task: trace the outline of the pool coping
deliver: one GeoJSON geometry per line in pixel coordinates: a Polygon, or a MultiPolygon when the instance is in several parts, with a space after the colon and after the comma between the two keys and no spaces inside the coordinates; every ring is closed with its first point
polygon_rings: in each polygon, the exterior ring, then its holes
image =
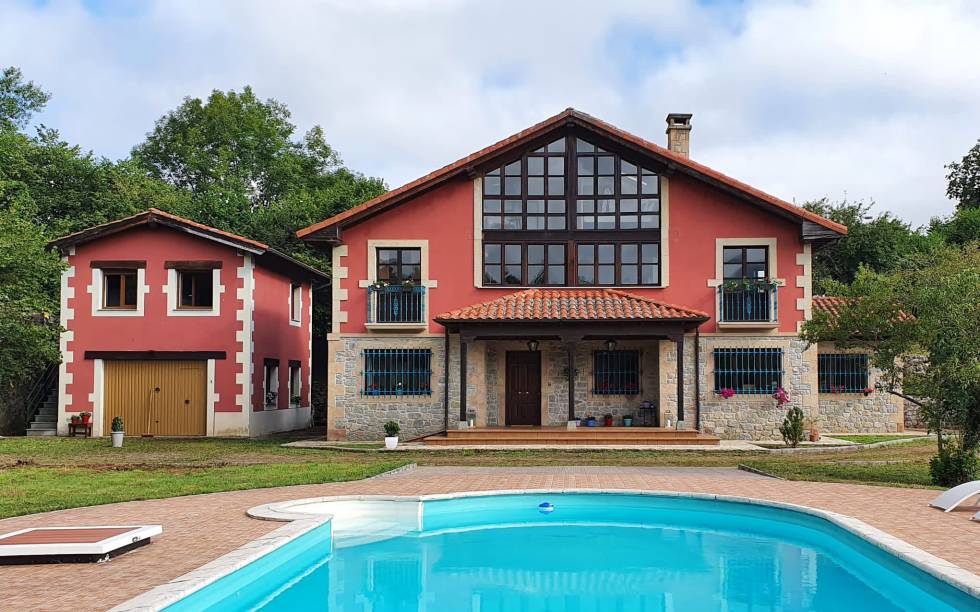
{"type": "Polygon", "coordinates": [[[259,505],[246,511],[247,516],[260,520],[287,522],[287,524],[198,568],[112,608],[109,612],[147,612],[160,610],[199,590],[331,520],[333,515],[289,511],[295,506],[338,501],[383,501],[416,502],[487,496],[536,494],[597,494],[675,497],[732,502],[790,510],[824,519],[903,560],[932,576],[980,599],[980,580],[979,576],[854,517],[809,506],[742,496],[706,493],[639,489],[553,488],[466,491],[450,493],[418,495],[388,495],[366,494],[324,496],[298,499],[259,505]]]}

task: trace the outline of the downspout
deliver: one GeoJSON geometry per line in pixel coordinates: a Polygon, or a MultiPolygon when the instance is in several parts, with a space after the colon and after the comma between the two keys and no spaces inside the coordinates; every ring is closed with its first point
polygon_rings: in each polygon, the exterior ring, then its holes
{"type": "Polygon", "coordinates": [[[700,360],[700,327],[698,326],[695,330],[694,359],[695,373],[694,385],[695,387],[695,409],[696,425],[695,429],[700,432],[701,428],[701,410],[700,391],[701,383],[700,360]]]}
{"type": "Polygon", "coordinates": [[[450,348],[450,340],[448,327],[444,327],[444,396],[443,400],[444,412],[444,431],[448,433],[449,425],[449,376],[450,360],[449,356],[450,348]]]}

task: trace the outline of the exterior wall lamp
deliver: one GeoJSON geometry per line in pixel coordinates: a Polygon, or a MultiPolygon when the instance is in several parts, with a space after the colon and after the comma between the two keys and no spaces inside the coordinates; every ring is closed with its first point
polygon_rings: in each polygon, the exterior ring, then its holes
{"type": "Polygon", "coordinates": [[[532,339],[527,342],[527,346],[529,351],[534,352],[538,351],[539,347],[539,342],[536,340],[532,339]]]}
{"type": "Polygon", "coordinates": [[[615,350],[617,344],[616,340],[612,339],[608,339],[605,344],[607,351],[611,352],[615,350]]]}

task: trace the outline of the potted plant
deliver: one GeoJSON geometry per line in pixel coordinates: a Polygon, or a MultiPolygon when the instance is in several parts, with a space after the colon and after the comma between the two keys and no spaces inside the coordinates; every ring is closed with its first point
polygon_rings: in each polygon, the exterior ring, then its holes
{"type": "Polygon", "coordinates": [[[124,423],[122,418],[116,415],[111,422],[111,432],[112,446],[115,448],[122,448],[124,436],[124,423]]]}
{"type": "Polygon", "coordinates": [[[811,417],[805,420],[805,425],[809,432],[809,441],[813,443],[820,441],[820,435],[818,423],[818,419],[811,417]]]}
{"type": "Polygon", "coordinates": [[[369,392],[371,396],[376,396],[380,395],[380,390],[377,384],[371,384],[369,388],[369,392]]]}
{"type": "Polygon", "coordinates": [[[874,392],[874,389],[870,387],[865,387],[862,391],[865,397],[869,396],[870,394],[874,392]]]}
{"type": "Polygon", "coordinates": [[[631,427],[632,425],[633,418],[632,414],[627,414],[622,417],[623,421],[623,425],[626,427],[631,427]]]}
{"type": "Polygon", "coordinates": [[[604,426],[607,427],[612,427],[613,425],[613,415],[607,412],[604,416],[604,426]]]}
{"type": "Polygon", "coordinates": [[[596,425],[596,419],[595,417],[591,415],[587,415],[585,418],[585,423],[587,427],[595,427],[596,425]]]}
{"type": "Polygon", "coordinates": [[[71,415],[69,419],[69,422],[74,425],[77,425],[81,423],[81,419],[80,415],[71,415]]]}
{"type": "Polygon", "coordinates": [[[383,425],[386,436],[384,440],[386,449],[390,450],[394,450],[397,446],[399,440],[398,435],[400,432],[400,427],[396,421],[389,421],[383,425]]]}
{"type": "Polygon", "coordinates": [[[81,421],[82,424],[87,425],[91,422],[92,414],[93,413],[87,412],[83,412],[79,414],[81,421]]]}
{"type": "Polygon", "coordinates": [[[410,279],[403,281],[402,286],[403,291],[407,293],[411,293],[416,288],[416,284],[413,280],[410,279]]]}
{"type": "Polygon", "coordinates": [[[723,388],[718,392],[723,399],[729,399],[736,394],[734,389],[730,388],[723,388]]]}

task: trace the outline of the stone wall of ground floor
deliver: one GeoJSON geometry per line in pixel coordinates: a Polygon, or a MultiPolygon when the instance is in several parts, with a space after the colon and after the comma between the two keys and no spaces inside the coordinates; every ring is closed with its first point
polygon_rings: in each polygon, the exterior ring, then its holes
{"type": "MultiPolygon", "coordinates": [[[[328,435],[331,439],[376,440],[383,436],[383,424],[391,419],[401,424],[403,440],[426,435],[457,427],[460,419],[459,369],[459,336],[450,335],[448,383],[448,420],[446,413],[445,337],[427,335],[407,336],[374,334],[358,336],[332,336],[329,345],[329,370],[328,435]],[[363,392],[363,350],[370,348],[419,348],[432,350],[431,396],[373,396],[363,392]]],[[[695,336],[686,336],[684,350],[684,409],[681,427],[694,428],[728,439],[777,439],[787,407],[779,408],[771,395],[738,395],[724,400],[714,388],[714,348],[780,348],[783,352],[783,385],[790,398],[790,406],[799,406],[807,417],[816,419],[821,431],[890,432],[903,429],[902,406],[884,393],[826,396],[817,390],[817,352],[833,351],[833,346],[809,347],[795,335],[702,334],[695,359],[695,336]]],[[[604,341],[578,342],[575,354],[575,417],[612,415],[617,426],[625,415],[638,415],[641,402],[648,401],[656,407],[660,424],[678,422],[676,344],[669,340],[629,341],[617,341],[616,350],[637,350],[640,354],[640,384],[637,392],[629,395],[604,395],[593,389],[593,352],[606,348],[604,341]]],[[[506,365],[508,351],[529,351],[525,341],[480,340],[467,342],[466,411],[480,427],[506,425],[506,365]]],[[[538,346],[541,358],[541,425],[562,426],[568,421],[568,362],[566,345],[556,341],[541,341],[538,346]]]]}

